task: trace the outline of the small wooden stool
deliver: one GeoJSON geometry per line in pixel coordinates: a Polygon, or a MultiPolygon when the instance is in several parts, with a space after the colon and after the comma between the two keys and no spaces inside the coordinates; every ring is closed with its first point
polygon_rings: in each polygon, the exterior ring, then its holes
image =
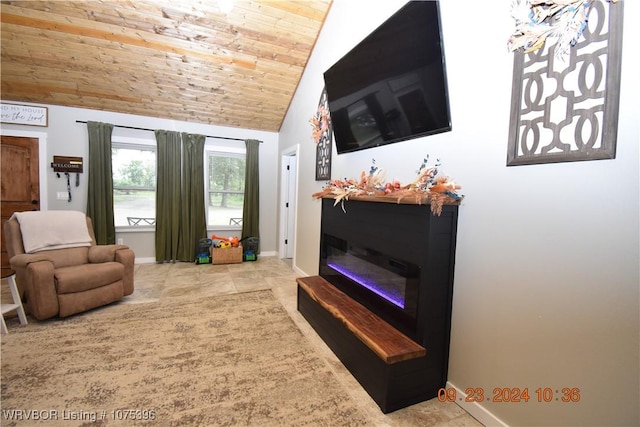
{"type": "Polygon", "coordinates": [[[7,277],[7,278],[13,302],[12,304],[0,304],[2,316],[1,331],[2,334],[7,334],[8,332],[4,319],[4,314],[8,313],[16,309],[21,324],[25,325],[28,323],[20,297],[18,291],[15,280],[15,274],[13,274],[7,277]]]}

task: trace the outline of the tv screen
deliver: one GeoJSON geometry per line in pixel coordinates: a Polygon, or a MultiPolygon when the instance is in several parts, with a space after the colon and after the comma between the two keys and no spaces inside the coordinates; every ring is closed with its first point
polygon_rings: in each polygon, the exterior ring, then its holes
{"type": "Polygon", "coordinates": [[[451,130],[447,84],[438,1],[410,1],[324,73],[324,77],[336,148],[339,154],[360,150],[451,130]]]}

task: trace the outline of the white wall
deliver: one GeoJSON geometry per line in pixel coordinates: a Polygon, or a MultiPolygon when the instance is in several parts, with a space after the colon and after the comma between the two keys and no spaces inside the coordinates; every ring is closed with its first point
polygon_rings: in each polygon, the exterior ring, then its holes
{"type": "MultiPolygon", "coordinates": [[[[486,401],[469,408],[476,416],[513,425],[639,425],[639,373],[639,113],[638,66],[635,57],[639,28],[632,18],[639,15],[637,2],[625,2],[625,14],[620,110],[616,160],[506,167],[513,55],[507,51],[506,42],[513,29],[509,1],[488,2],[441,0],[441,7],[453,128],[451,132],[340,156],[333,153],[332,178],[356,177],[376,159],[377,165],[387,171],[387,179],[412,180],[424,155],[442,159],[443,171],[462,184],[466,197],[460,209],[454,293],[449,382],[460,389],[483,388],[487,400],[493,398],[493,388],[527,387],[532,399],[526,403],[494,403],[486,401]],[[536,388],[580,388],[580,402],[537,403],[536,388]]],[[[324,183],[314,181],[315,149],[308,120],[314,113],[323,84],[322,73],[401,6],[404,0],[371,3],[365,0],[335,0],[280,132],[280,150],[300,143],[300,173],[296,243],[296,267],[306,274],[317,274],[320,226],[320,202],[311,199],[311,194],[321,189],[324,183]]]]}
{"type": "MultiPolygon", "coordinates": [[[[274,253],[277,247],[276,218],[278,140],[277,133],[208,125],[101,111],[42,104],[34,104],[48,107],[49,119],[49,127],[43,127],[3,124],[1,130],[2,134],[39,133],[45,134],[47,140],[46,147],[45,163],[40,165],[46,172],[46,208],[53,210],[67,209],[86,212],[88,161],[88,137],[86,125],[75,121],[100,121],[119,125],[137,127],[148,129],[163,129],[242,139],[257,139],[264,142],[260,145],[260,215],[261,248],[263,253],[274,253]],[[56,200],[56,192],[67,192],[66,177],[57,178],[50,165],[54,155],[69,156],[78,156],[84,158],[84,172],[80,177],[80,186],[75,188],[75,175],[72,180],[72,201],[56,200]]],[[[116,234],[120,238],[135,251],[137,260],[155,260],[154,232],[125,232],[118,230],[116,234]]],[[[153,132],[126,129],[115,127],[112,136],[119,136],[155,140],[153,132]]],[[[227,146],[236,147],[244,142],[213,139],[207,139],[207,143],[211,142],[222,147],[227,146]]]]}

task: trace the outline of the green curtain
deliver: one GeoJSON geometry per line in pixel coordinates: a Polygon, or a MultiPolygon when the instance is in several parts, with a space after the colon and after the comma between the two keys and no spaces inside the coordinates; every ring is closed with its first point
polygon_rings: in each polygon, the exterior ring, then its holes
{"type": "Polygon", "coordinates": [[[181,157],[180,134],[174,131],[156,130],[155,134],[157,143],[157,175],[156,198],[156,222],[155,245],[156,261],[158,262],[178,260],[178,245],[180,229],[181,199],[181,157]]]}
{"type": "Polygon", "coordinates": [[[245,185],[243,211],[243,217],[242,238],[251,237],[255,237],[259,238],[259,149],[260,141],[252,139],[245,140],[246,148],[245,185]]]}
{"type": "Polygon", "coordinates": [[[87,124],[89,145],[88,160],[88,190],[86,214],[92,221],[97,244],[115,244],[116,240],[114,218],[113,195],[113,187],[111,138],[113,129],[113,124],[88,121],[87,124]]]}
{"type": "Polygon", "coordinates": [[[183,154],[182,167],[181,219],[178,259],[182,261],[195,261],[199,239],[207,237],[204,176],[204,155],[205,135],[182,133],[183,154]]]}

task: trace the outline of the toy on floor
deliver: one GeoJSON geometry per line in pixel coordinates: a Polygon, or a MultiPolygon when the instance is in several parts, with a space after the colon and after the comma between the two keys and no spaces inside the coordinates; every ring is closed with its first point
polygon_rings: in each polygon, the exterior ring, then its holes
{"type": "Polygon", "coordinates": [[[234,237],[228,238],[220,236],[213,234],[211,237],[212,242],[214,248],[225,248],[238,247],[240,243],[238,237],[234,237]]]}
{"type": "Polygon", "coordinates": [[[257,261],[257,256],[259,245],[259,237],[244,237],[241,241],[243,248],[243,261],[257,261]]]}
{"type": "Polygon", "coordinates": [[[212,263],[210,251],[210,247],[212,246],[212,239],[204,238],[199,240],[198,248],[195,263],[198,264],[208,264],[212,263]]]}

